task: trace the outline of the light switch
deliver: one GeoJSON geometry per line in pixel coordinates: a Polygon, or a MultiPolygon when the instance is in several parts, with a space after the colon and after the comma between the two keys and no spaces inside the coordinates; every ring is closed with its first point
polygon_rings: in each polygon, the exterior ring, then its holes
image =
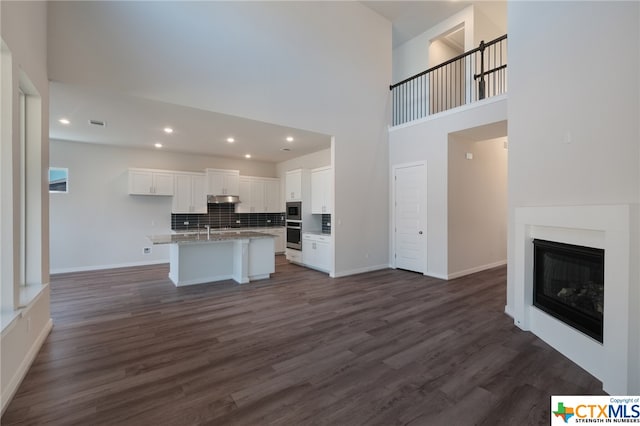
{"type": "Polygon", "coordinates": [[[473,154],[471,152],[467,152],[465,155],[465,158],[468,160],[472,160],[473,158],[473,154]]]}

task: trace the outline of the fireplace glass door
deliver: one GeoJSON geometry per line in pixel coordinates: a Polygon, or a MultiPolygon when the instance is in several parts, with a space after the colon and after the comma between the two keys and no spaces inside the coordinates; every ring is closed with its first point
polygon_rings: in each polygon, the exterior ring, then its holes
{"type": "Polygon", "coordinates": [[[601,342],[603,341],[604,286],[604,250],[536,239],[534,243],[534,305],[540,309],[582,332],[601,342]]]}

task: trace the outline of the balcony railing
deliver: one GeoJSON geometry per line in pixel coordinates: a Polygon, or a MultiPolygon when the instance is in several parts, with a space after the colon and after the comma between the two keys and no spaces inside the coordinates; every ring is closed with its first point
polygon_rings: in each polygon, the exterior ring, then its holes
{"type": "Polygon", "coordinates": [[[483,99],[505,93],[507,89],[507,34],[486,43],[482,41],[479,46],[447,61],[390,86],[392,93],[392,125],[397,125],[423,118],[429,115],[447,110],[483,99]]]}

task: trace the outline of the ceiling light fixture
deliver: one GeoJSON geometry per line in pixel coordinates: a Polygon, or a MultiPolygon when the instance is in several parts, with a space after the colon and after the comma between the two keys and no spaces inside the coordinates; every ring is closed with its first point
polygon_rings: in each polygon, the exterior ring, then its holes
{"type": "Polygon", "coordinates": [[[163,129],[165,133],[169,134],[173,133],[174,130],[170,127],[166,127],[163,129]]]}
{"type": "Polygon", "coordinates": [[[64,118],[60,119],[59,120],[59,121],[61,124],[68,125],[70,124],[70,121],[68,119],[64,118]]]}
{"type": "Polygon", "coordinates": [[[250,154],[246,154],[245,157],[246,158],[248,159],[252,157],[251,156],[250,154]]]}
{"type": "Polygon", "coordinates": [[[294,138],[290,136],[286,138],[286,141],[289,142],[293,142],[294,138]]]}
{"type": "Polygon", "coordinates": [[[231,137],[230,137],[225,140],[229,143],[231,143],[235,142],[235,139],[231,137]]]}
{"type": "Polygon", "coordinates": [[[157,148],[162,148],[163,145],[160,143],[156,143],[153,145],[157,148]]]}

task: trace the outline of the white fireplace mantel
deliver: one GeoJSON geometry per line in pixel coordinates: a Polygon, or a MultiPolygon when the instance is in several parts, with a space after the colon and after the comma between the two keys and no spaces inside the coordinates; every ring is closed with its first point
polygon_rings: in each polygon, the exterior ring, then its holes
{"type": "Polygon", "coordinates": [[[505,309],[513,315],[515,324],[522,329],[532,332],[603,382],[603,389],[611,394],[624,395],[637,394],[640,381],[640,357],[638,353],[640,345],[640,282],[638,270],[638,234],[639,210],[637,205],[596,205],[584,206],[523,207],[515,209],[514,246],[514,268],[513,305],[505,309]],[[533,306],[533,242],[534,238],[605,249],[604,312],[603,344],[597,341],[533,306]]]}

